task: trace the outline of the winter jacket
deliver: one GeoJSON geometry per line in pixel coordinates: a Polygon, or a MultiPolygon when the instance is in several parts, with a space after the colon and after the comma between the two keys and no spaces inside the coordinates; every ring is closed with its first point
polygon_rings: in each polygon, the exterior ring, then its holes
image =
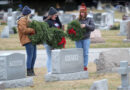
{"type": "Polygon", "coordinates": [[[81,24],[85,24],[86,32],[84,35],[85,36],[81,39],[89,39],[90,37],[91,32],[94,31],[95,27],[95,26],[94,22],[92,18],[87,18],[84,20],[79,20],[79,21],[81,24]]]}
{"type": "Polygon", "coordinates": [[[21,17],[18,21],[17,24],[18,24],[17,28],[18,26],[18,30],[20,42],[23,46],[24,45],[31,42],[31,41],[28,37],[29,34],[33,33],[34,29],[26,27],[28,26],[28,22],[26,18],[25,17],[21,17]]]}
{"type": "MultiPolygon", "coordinates": [[[[50,27],[62,28],[62,25],[58,17],[57,16],[56,20],[49,19],[44,22],[47,22],[49,26],[50,27]]],[[[43,21],[44,20],[48,17],[43,17],[43,21]]]]}

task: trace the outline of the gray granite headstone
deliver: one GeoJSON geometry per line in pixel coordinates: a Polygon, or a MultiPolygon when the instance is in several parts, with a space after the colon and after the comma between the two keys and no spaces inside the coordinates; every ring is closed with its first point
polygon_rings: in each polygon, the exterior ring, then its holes
{"type": "Polygon", "coordinates": [[[52,73],[57,74],[55,73],[60,73],[58,74],[63,73],[71,73],[76,72],[83,71],[83,66],[84,68],[83,61],[83,49],[79,48],[74,48],[76,49],[62,49],[52,50],[52,73]]]}
{"type": "MultiPolygon", "coordinates": [[[[28,77],[24,78],[12,80],[2,81],[0,81],[1,82],[3,83],[5,88],[17,88],[29,86],[33,86],[33,77],[28,77]]],[[[0,90],[1,90],[1,89],[0,88],[0,90]]]]}
{"type": "Polygon", "coordinates": [[[13,18],[12,16],[8,16],[7,23],[7,24],[9,27],[9,34],[14,34],[14,32],[12,28],[13,26],[13,21],[14,23],[13,18]]]}
{"type": "Polygon", "coordinates": [[[5,87],[3,82],[0,82],[0,90],[5,90],[5,87]]]}
{"type": "Polygon", "coordinates": [[[8,16],[12,16],[12,13],[13,9],[12,8],[8,8],[8,16]]]}
{"type": "Polygon", "coordinates": [[[12,27],[16,26],[16,20],[18,16],[17,17],[18,12],[16,11],[15,10],[12,14],[12,27]]]}
{"type": "Polygon", "coordinates": [[[96,59],[95,64],[96,62],[96,66],[97,72],[101,73],[110,72],[115,72],[115,69],[120,66],[120,63],[119,62],[123,60],[127,60],[130,66],[130,59],[129,61],[130,57],[129,50],[127,49],[109,49],[111,50],[104,51],[99,54],[99,59],[96,59]]]}
{"type": "Polygon", "coordinates": [[[33,20],[41,21],[42,22],[43,21],[43,17],[42,16],[34,15],[32,19],[33,20]]]}
{"type": "Polygon", "coordinates": [[[67,24],[73,20],[74,20],[74,19],[73,15],[69,14],[62,14],[58,16],[60,17],[59,18],[62,23],[63,24],[67,24]]]}
{"type": "Polygon", "coordinates": [[[73,49],[60,49],[52,50],[52,73],[50,74],[46,74],[45,77],[45,81],[55,81],[70,80],[75,80],[84,79],[88,78],[88,72],[83,70],[84,65],[83,64],[83,49],[81,48],[75,48],[73,49]]]}
{"type": "Polygon", "coordinates": [[[96,25],[98,24],[99,26],[101,22],[101,18],[102,14],[100,13],[95,13],[93,16],[94,21],[96,25]]]}
{"type": "Polygon", "coordinates": [[[97,11],[98,10],[103,10],[101,1],[98,1],[97,11]]]}
{"type": "Polygon", "coordinates": [[[7,26],[5,26],[1,34],[1,38],[9,38],[9,27],[7,26]]]}
{"type": "Polygon", "coordinates": [[[121,61],[120,63],[120,67],[118,71],[118,72],[121,76],[121,86],[118,87],[117,90],[130,90],[130,78],[129,77],[130,67],[128,67],[128,61],[121,61]]]}
{"type": "Polygon", "coordinates": [[[127,35],[127,23],[130,21],[128,20],[122,20],[124,21],[120,22],[120,34],[118,35],[127,35]]]}
{"type": "Polygon", "coordinates": [[[1,54],[0,57],[0,81],[3,80],[11,80],[16,79],[25,78],[26,74],[25,65],[25,55],[24,54],[16,53],[8,53],[6,54],[1,54]]]}
{"type": "Polygon", "coordinates": [[[127,31],[127,38],[123,41],[126,42],[130,42],[130,22],[129,20],[126,27],[127,31]]]}
{"type": "Polygon", "coordinates": [[[46,74],[45,77],[45,81],[48,82],[57,81],[61,81],[74,80],[87,79],[88,77],[88,71],[82,71],[80,72],[69,73],[63,74],[46,74]]]}
{"type": "Polygon", "coordinates": [[[0,11],[0,19],[3,19],[4,13],[4,11],[0,11]]]}
{"type": "Polygon", "coordinates": [[[108,83],[107,79],[102,79],[104,80],[95,81],[91,87],[90,90],[108,90],[108,83]]]}

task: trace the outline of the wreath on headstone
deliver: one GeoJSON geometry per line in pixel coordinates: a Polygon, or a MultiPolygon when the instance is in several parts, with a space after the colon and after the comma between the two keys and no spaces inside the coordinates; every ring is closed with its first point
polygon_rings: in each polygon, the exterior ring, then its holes
{"type": "Polygon", "coordinates": [[[80,27],[80,22],[78,20],[74,20],[68,24],[67,31],[67,38],[68,36],[71,40],[76,41],[80,40],[84,37],[84,33],[87,31],[85,29],[80,27]]]}

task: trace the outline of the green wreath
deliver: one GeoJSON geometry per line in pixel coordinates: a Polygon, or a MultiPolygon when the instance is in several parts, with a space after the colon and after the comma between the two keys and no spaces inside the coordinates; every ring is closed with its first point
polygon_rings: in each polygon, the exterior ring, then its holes
{"type": "Polygon", "coordinates": [[[71,40],[76,41],[81,40],[84,36],[85,31],[86,33],[85,27],[84,29],[80,27],[80,22],[78,20],[74,20],[68,24],[67,31],[67,38],[68,36],[71,40]]]}

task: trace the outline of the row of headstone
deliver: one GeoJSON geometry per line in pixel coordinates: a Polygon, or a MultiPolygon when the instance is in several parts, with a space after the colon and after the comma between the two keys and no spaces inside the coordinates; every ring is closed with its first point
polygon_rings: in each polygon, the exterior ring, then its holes
{"type": "Polygon", "coordinates": [[[2,20],[6,22],[7,22],[7,27],[6,25],[1,34],[2,39],[3,38],[8,38],[9,36],[9,34],[14,34],[13,26],[14,27],[18,26],[17,25],[17,19],[21,14],[21,12],[19,11],[13,11],[11,7],[10,9],[9,7],[8,12],[4,12],[2,20]]]}
{"type": "Polygon", "coordinates": [[[62,49],[52,50],[52,73],[50,74],[46,74],[45,77],[45,81],[55,81],[68,80],[72,80],[83,79],[88,78],[88,72],[83,69],[84,68],[83,59],[83,49],[81,48],[75,48],[73,49],[62,49]]]}
{"type": "Polygon", "coordinates": [[[32,77],[27,77],[26,79],[26,71],[25,60],[25,56],[24,54],[16,53],[3,53],[5,54],[1,54],[0,57],[0,83],[3,83],[4,87],[7,88],[13,88],[18,87],[29,86],[33,84],[32,81],[33,83],[32,77]]]}

